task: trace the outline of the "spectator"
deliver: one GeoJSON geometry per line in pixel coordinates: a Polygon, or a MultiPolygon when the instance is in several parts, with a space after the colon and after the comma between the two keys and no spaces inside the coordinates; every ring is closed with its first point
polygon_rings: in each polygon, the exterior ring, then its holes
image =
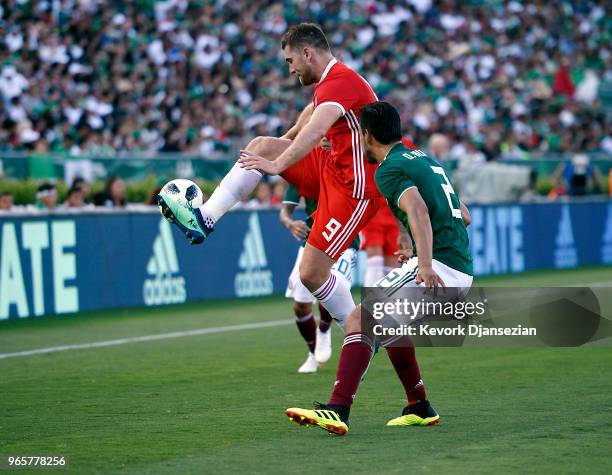
{"type": "Polygon", "coordinates": [[[261,181],[258,185],[254,193],[254,197],[244,206],[248,209],[256,209],[268,207],[271,205],[270,198],[271,200],[271,190],[270,185],[266,182],[261,181]]]}
{"type": "Polygon", "coordinates": [[[114,207],[123,207],[126,205],[125,190],[125,184],[123,179],[119,177],[110,177],[106,182],[105,187],[103,192],[100,192],[94,195],[93,201],[95,206],[114,207]]]}
{"type": "Polygon", "coordinates": [[[41,209],[52,210],[57,208],[57,201],[58,199],[56,186],[51,183],[45,182],[38,187],[36,194],[36,202],[35,204],[36,208],[41,209]]]}
{"type": "Polygon", "coordinates": [[[301,90],[294,78],[289,78],[279,50],[279,38],[288,25],[307,20],[320,22],[330,38],[335,55],[357,70],[372,83],[380,97],[399,106],[407,134],[420,144],[437,132],[447,137],[484,136],[483,152],[494,159],[502,142],[521,144],[521,150],[573,152],[574,144],[581,144],[582,152],[598,150],[612,126],[603,106],[602,86],[612,76],[607,3],[599,0],[556,2],[502,0],[497,2],[420,1],[388,0],[382,2],[321,0],[314,2],[248,0],[191,2],[150,0],[135,2],[9,2],[2,15],[3,31],[0,52],[0,122],[6,125],[0,132],[0,150],[34,149],[38,141],[48,141],[52,150],[62,149],[76,155],[84,153],[186,151],[212,157],[217,144],[255,134],[280,135],[289,128],[310,97],[310,91],[301,90]],[[559,140],[565,133],[574,140],[559,140]]]}
{"type": "Polygon", "coordinates": [[[486,158],[485,154],[480,151],[478,147],[480,144],[479,140],[475,139],[471,139],[466,141],[465,146],[465,150],[459,157],[459,167],[468,167],[482,164],[486,162],[486,158]]]}
{"type": "Polygon", "coordinates": [[[273,183],[272,188],[272,194],[270,200],[270,204],[273,206],[279,206],[282,204],[285,193],[286,187],[286,182],[281,179],[273,183]]]}
{"type": "Polygon", "coordinates": [[[158,205],[157,198],[163,187],[163,185],[154,188],[148,195],[145,199],[145,200],[144,204],[149,205],[153,205],[157,206],[158,205]]]}
{"type": "Polygon", "coordinates": [[[73,186],[68,192],[66,200],[63,206],[67,208],[81,208],[85,207],[84,193],[80,187],[75,187],[73,186]]]}
{"type": "Polygon", "coordinates": [[[601,175],[599,171],[590,161],[588,155],[584,154],[575,154],[572,158],[567,160],[559,165],[553,177],[553,185],[555,190],[563,190],[570,196],[583,196],[589,194],[600,192],[602,183],[601,175]]]}
{"type": "Polygon", "coordinates": [[[10,211],[14,205],[13,197],[11,193],[7,191],[0,193],[0,210],[5,211],[10,211]]]}
{"type": "Polygon", "coordinates": [[[436,133],[431,136],[429,143],[429,151],[432,157],[442,162],[446,161],[448,159],[450,151],[450,141],[446,136],[442,134],[436,133]]]}
{"type": "Polygon", "coordinates": [[[90,185],[88,181],[81,177],[77,177],[73,180],[71,188],[73,189],[78,188],[82,194],[84,202],[87,203],[90,197],[91,193],[91,189],[90,185]]]}

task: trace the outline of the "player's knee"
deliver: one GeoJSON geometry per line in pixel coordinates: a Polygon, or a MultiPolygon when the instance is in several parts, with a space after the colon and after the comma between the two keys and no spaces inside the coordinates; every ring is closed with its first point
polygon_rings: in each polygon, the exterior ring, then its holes
{"type": "Polygon", "coordinates": [[[304,265],[303,261],[300,267],[300,279],[304,286],[312,292],[313,292],[320,288],[327,279],[329,274],[329,270],[327,269],[323,270],[311,265],[304,265]]]}
{"type": "Polygon", "coordinates": [[[293,304],[293,308],[295,316],[299,318],[307,316],[311,314],[312,312],[312,304],[310,303],[306,303],[294,301],[293,304]]]}
{"type": "Polygon", "coordinates": [[[270,143],[275,139],[273,137],[261,136],[257,136],[249,142],[249,143],[245,149],[249,151],[262,156],[266,153],[269,148],[270,143]]]}

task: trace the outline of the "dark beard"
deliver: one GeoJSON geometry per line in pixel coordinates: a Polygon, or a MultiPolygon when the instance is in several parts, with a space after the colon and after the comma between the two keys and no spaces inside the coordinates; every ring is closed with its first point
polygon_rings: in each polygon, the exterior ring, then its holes
{"type": "Polygon", "coordinates": [[[365,150],[365,154],[367,162],[371,164],[377,164],[377,161],[375,157],[371,151],[365,150]]]}

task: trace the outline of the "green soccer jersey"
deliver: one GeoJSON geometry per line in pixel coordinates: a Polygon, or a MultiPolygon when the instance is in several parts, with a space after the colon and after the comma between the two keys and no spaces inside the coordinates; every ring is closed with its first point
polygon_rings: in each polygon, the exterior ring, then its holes
{"type": "MultiPolygon", "coordinates": [[[[306,222],[307,225],[311,230],[314,223],[314,215],[317,209],[318,204],[317,200],[304,197],[307,217],[306,222]]],[[[283,203],[294,204],[295,206],[299,205],[300,199],[300,195],[298,189],[288,183],[283,200],[283,203]]],[[[359,237],[357,236],[349,247],[358,250],[360,243],[359,237]]],[[[302,244],[303,247],[305,245],[305,241],[302,244]]]]}
{"type": "MultiPolygon", "coordinates": [[[[375,176],[376,183],[380,191],[387,200],[392,212],[404,225],[412,237],[406,213],[398,207],[400,196],[409,188],[416,187],[421,195],[428,209],[433,233],[433,258],[452,268],[473,276],[472,260],[468,244],[468,234],[461,216],[460,203],[446,174],[440,164],[419,150],[411,150],[399,143],[391,149],[385,159],[379,164],[375,176]]],[[[412,248],[416,256],[416,246],[412,248]]]]}

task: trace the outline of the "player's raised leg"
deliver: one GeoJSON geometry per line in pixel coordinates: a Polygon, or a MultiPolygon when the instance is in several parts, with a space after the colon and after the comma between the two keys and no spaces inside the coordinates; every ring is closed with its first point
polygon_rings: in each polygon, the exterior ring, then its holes
{"type": "MultiPolygon", "coordinates": [[[[179,227],[192,244],[200,244],[213,230],[216,222],[237,203],[250,194],[262,178],[262,173],[257,170],[247,170],[236,163],[225,176],[208,201],[198,208],[193,208],[189,206],[183,206],[175,202],[165,200],[161,194],[158,198],[158,203],[164,216],[179,227]]],[[[291,144],[291,140],[271,137],[256,137],[247,145],[246,150],[253,152],[271,161],[276,159],[291,144]]]]}

